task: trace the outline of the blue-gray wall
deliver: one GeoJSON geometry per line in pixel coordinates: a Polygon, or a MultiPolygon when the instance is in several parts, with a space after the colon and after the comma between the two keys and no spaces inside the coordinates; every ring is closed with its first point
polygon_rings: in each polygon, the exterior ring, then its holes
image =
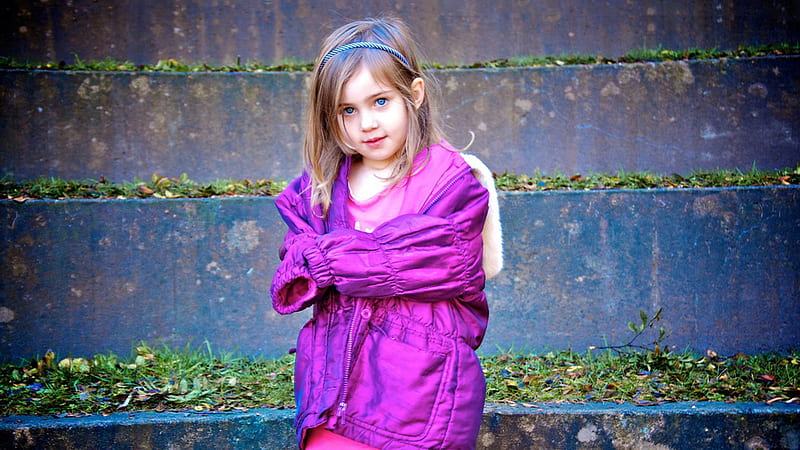
{"type": "MultiPolygon", "coordinates": [[[[453,144],[460,147],[470,142],[469,130],[476,134],[470,151],[479,155],[495,172],[530,173],[534,171],[576,173],[648,170],[668,174],[704,169],[777,169],[800,163],[800,117],[798,111],[800,56],[735,60],[571,67],[433,71],[441,84],[442,112],[453,144]]],[[[154,173],[173,177],[185,172],[195,181],[212,181],[218,178],[266,178],[290,179],[301,173],[301,149],[307,73],[173,74],[0,71],[0,175],[21,179],[49,176],[120,180],[147,179],[154,173]]]]}
{"type": "MultiPolygon", "coordinates": [[[[640,309],[650,314],[663,307],[663,326],[672,333],[665,343],[702,352],[710,348],[723,354],[795,348],[800,340],[800,263],[795,250],[800,247],[800,190],[796,187],[730,189],[521,193],[501,195],[507,268],[486,286],[492,314],[483,352],[491,353],[508,348],[538,350],[571,348],[583,352],[588,346],[628,342],[627,321],[637,320],[640,309]]],[[[277,263],[277,249],[285,231],[271,198],[227,198],[198,200],[134,200],[0,201],[0,213],[4,221],[0,250],[6,272],[0,283],[0,360],[31,356],[52,348],[62,353],[85,356],[110,350],[126,355],[139,340],[182,346],[189,342],[199,345],[207,338],[213,349],[274,356],[290,349],[309,312],[280,317],[272,310],[267,289],[277,263]]]]}
{"type": "MultiPolygon", "coordinates": [[[[797,187],[726,190],[511,194],[501,196],[509,267],[487,286],[493,314],[483,351],[499,348],[575,348],[626,340],[626,322],[662,307],[670,344],[725,353],[797,348],[800,294],[798,192],[797,187]]],[[[215,349],[269,355],[285,353],[308,313],[279,318],[270,307],[267,292],[283,230],[270,198],[205,200],[85,201],[0,201],[0,254],[5,272],[0,279],[0,359],[7,360],[55,349],[63,354],[85,355],[111,350],[124,354],[140,339],[177,345],[208,339],[215,349]]],[[[409,21],[430,61],[464,63],[531,54],[585,53],[615,56],[643,47],[732,49],[742,45],[800,41],[800,4],[793,0],[761,2],[725,1],[517,1],[345,2],[171,1],[12,0],[0,6],[0,55],[35,61],[116,58],[145,64],[172,57],[187,62],[232,63],[238,57],[270,62],[288,58],[310,60],[323,34],[352,18],[391,12],[409,21]]],[[[798,56],[733,60],[582,67],[435,71],[444,97],[441,110],[455,145],[465,145],[470,130],[477,134],[472,148],[497,172],[649,170],[668,173],[710,168],[777,168],[798,163],[798,56]]],[[[0,71],[0,176],[129,179],[186,172],[192,179],[290,177],[298,175],[306,74],[172,74],[0,71]]]]}
{"type": "Polygon", "coordinates": [[[385,14],[397,16],[407,22],[431,61],[471,63],[515,56],[570,53],[599,54],[615,57],[641,47],[682,49],[691,47],[733,49],[743,45],[796,42],[800,39],[800,4],[794,0],[749,1],[737,0],[610,0],[602,1],[438,0],[418,1],[368,0],[356,2],[311,0],[302,2],[251,0],[118,0],[113,2],[86,0],[6,0],[0,10],[0,56],[11,56],[38,61],[73,61],[76,53],[82,60],[112,58],[144,64],[170,58],[181,60],[231,64],[238,58],[270,62],[291,58],[302,61],[314,59],[320,40],[334,28],[352,19],[385,14]]]}

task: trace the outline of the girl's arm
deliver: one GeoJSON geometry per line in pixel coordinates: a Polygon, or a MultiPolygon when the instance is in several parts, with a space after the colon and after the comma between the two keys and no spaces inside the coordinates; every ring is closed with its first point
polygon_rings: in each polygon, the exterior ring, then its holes
{"type": "Polygon", "coordinates": [[[310,274],[306,260],[302,252],[314,243],[316,235],[308,233],[295,234],[288,232],[280,251],[281,261],[273,277],[270,290],[273,307],[276,311],[282,314],[290,314],[307,308],[321,298],[326,289],[319,287],[310,274]]]}
{"type": "Polygon", "coordinates": [[[299,193],[300,187],[303,183],[301,177],[291,183],[276,200],[276,205],[288,228],[284,241],[279,251],[280,263],[273,277],[270,291],[274,309],[281,314],[289,314],[305,309],[320,299],[325,292],[325,288],[320,288],[311,276],[308,267],[303,251],[314,243],[318,235],[304,216],[308,216],[308,212],[303,207],[304,203],[299,193]]]}
{"type": "Polygon", "coordinates": [[[420,301],[437,301],[480,292],[484,286],[485,277],[481,266],[482,248],[481,234],[487,211],[488,191],[468,171],[424,214],[400,216],[383,224],[370,233],[353,230],[339,230],[319,236],[301,252],[308,263],[308,269],[317,289],[333,286],[342,293],[349,296],[382,298],[400,296],[420,301]]]}

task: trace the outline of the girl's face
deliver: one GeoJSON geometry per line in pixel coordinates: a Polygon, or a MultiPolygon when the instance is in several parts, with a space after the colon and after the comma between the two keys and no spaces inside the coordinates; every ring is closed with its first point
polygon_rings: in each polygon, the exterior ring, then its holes
{"type": "MultiPolygon", "coordinates": [[[[362,65],[343,86],[338,112],[339,123],[346,144],[361,156],[364,165],[373,169],[385,169],[393,163],[399,155],[405,143],[408,130],[409,117],[404,98],[397,89],[375,79],[370,71],[362,65]]],[[[424,99],[424,84],[422,79],[418,78],[413,81],[411,86],[414,103],[418,107],[424,99]]]]}

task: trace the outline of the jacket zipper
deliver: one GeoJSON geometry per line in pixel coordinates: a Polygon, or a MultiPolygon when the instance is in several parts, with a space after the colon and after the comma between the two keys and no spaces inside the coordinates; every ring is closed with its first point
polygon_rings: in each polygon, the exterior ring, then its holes
{"type": "Polygon", "coordinates": [[[354,354],[355,335],[360,323],[360,302],[356,301],[354,312],[349,325],[346,344],[345,365],[343,374],[342,389],[339,399],[336,415],[336,419],[334,419],[334,427],[340,417],[343,419],[347,406],[346,398],[349,390],[349,380],[354,354]]]}
{"type": "MultiPolygon", "coordinates": [[[[339,419],[343,419],[347,406],[346,398],[349,391],[349,379],[354,355],[355,335],[360,323],[361,316],[360,312],[361,306],[360,302],[356,301],[354,312],[349,325],[346,344],[345,363],[342,382],[342,389],[337,406],[337,411],[333,423],[333,427],[337,424],[339,419]]],[[[424,208],[425,212],[435,205],[442,196],[455,184],[458,179],[472,169],[469,169],[451,179],[445,187],[438,192],[436,197],[424,208]]]]}

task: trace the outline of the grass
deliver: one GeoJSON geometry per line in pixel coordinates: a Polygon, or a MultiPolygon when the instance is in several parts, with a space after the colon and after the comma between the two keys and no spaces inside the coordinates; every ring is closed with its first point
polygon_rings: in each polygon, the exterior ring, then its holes
{"type": "MultiPolygon", "coordinates": [[[[684,60],[697,60],[792,55],[800,54],[800,44],[781,43],[755,46],[741,46],[734,50],[728,50],[691,48],[682,50],[665,49],[661,47],[635,49],[615,59],[601,55],[587,55],[567,53],[548,56],[526,56],[500,59],[484,62],[461,64],[426,63],[422,66],[427,69],[472,68],[493,68],[627,63],[684,60]]],[[[39,62],[21,61],[7,57],[0,57],[0,69],[47,70],[95,71],[112,72],[118,71],[159,72],[307,72],[313,70],[313,62],[298,61],[289,59],[275,64],[266,64],[250,60],[243,62],[238,58],[233,64],[213,65],[205,63],[186,63],[171,59],[160,60],[154,64],[138,64],[128,61],[119,61],[110,59],[82,61],[77,54],[73,54],[74,64],[63,61],[43,63],[39,62]]]]}
{"type": "Polygon", "coordinates": [[[430,68],[444,69],[449,68],[495,68],[549,66],[611,64],[650,62],[655,62],[721,59],[725,58],[732,59],[739,58],[773,56],[794,55],[800,54],[800,44],[783,44],[748,46],[741,46],[735,50],[728,50],[692,48],[681,50],[664,49],[663,47],[635,49],[617,58],[608,57],[600,54],[592,55],[569,53],[546,56],[529,56],[506,58],[464,65],[451,65],[429,64],[430,68]]]}
{"type": "MultiPolygon", "coordinates": [[[[91,359],[77,358],[58,359],[52,352],[24,363],[0,367],[0,415],[51,415],[63,417],[96,413],[107,414],[120,411],[164,411],[185,410],[208,411],[241,411],[253,408],[294,408],[292,388],[294,355],[273,359],[257,359],[215,354],[207,346],[196,349],[155,348],[143,343],[137,347],[132,357],[124,359],[112,353],[94,355],[91,359]]],[[[800,352],[723,356],[710,352],[704,355],[636,350],[621,352],[595,349],[582,353],[563,351],[540,354],[521,352],[503,352],[481,358],[487,382],[487,402],[535,407],[537,403],[630,402],[640,406],[680,401],[773,402],[798,403],[800,398],[800,352]]]]}
{"type": "Polygon", "coordinates": [[[99,180],[66,180],[52,177],[16,182],[6,179],[0,180],[0,198],[12,199],[18,201],[24,201],[28,199],[73,199],[78,198],[89,199],[93,198],[112,199],[158,198],[203,198],[225,196],[275,196],[283,190],[287,183],[265,179],[255,180],[234,180],[228,179],[202,184],[189,179],[185,173],[175,179],[154,174],[148,182],[137,179],[132,182],[113,183],[103,178],[99,180]]]}
{"type": "MultiPolygon", "coordinates": [[[[21,202],[30,199],[72,199],[79,198],[92,199],[177,198],[201,198],[227,196],[275,196],[285,188],[287,182],[264,179],[258,180],[219,180],[209,183],[197,183],[184,174],[174,179],[154,174],[148,182],[136,179],[132,182],[113,183],[103,178],[99,180],[65,180],[58,178],[41,178],[18,182],[8,179],[0,179],[0,198],[10,199],[21,202]]],[[[530,175],[517,175],[505,173],[494,176],[498,190],[505,191],[593,190],[606,189],[698,188],[713,187],[785,185],[800,185],[800,163],[794,168],[787,168],[775,171],[760,170],[755,167],[746,172],[738,170],[697,171],[687,176],[677,175],[659,175],[648,172],[630,172],[620,171],[614,174],[564,175],[545,175],[538,173],[530,175]]]]}
{"type": "MultiPolygon", "coordinates": [[[[709,349],[704,356],[689,352],[676,352],[663,344],[667,334],[663,327],[654,327],[661,319],[661,308],[651,317],[641,310],[640,321],[627,323],[633,337],[621,345],[592,346],[584,354],[568,350],[539,353],[504,351],[480,357],[487,383],[487,402],[537,407],[536,403],[628,402],[644,406],[680,401],[775,402],[800,403],[800,351],[723,357],[709,349]],[[638,340],[652,338],[649,343],[639,345],[638,340]]],[[[94,413],[106,414],[119,411],[166,411],[183,410],[210,411],[240,411],[255,408],[290,408],[294,406],[293,387],[294,354],[275,359],[255,359],[226,354],[215,354],[207,342],[199,348],[174,349],[166,346],[156,347],[141,342],[131,358],[123,359],[112,353],[98,354],[91,358],[67,357],[59,360],[53,352],[23,363],[0,366],[0,415],[53,415],[61,417],[94,413]]]]}
{"type": "Polygon", "coordinates": [[[800,403],[800,354],[796,352],[788,354],[772,353],[753,355],[738,354],[730,357],[721,357],[711,352],[702,356],[691,353],[670,353],[636,352],[627,354],[560,351],[543,355],[506,353],[484,359],[483,363],[487,374],[487,396],[494,402],[518,403],[565,402],[579,403],[592,401],[627,402],[644,405],[681,401],[767,402],[773,403],[778,401],[800,403]]]}
{"type": "Polygon", "coordinates": [[[313,63],[290,60],[275,64],[265,64],[254,61],[247,61],[243,63],[238,58],[234,64],[210,65],[206,63],[185,63],[172,59],[159,60],[156,64],[138,64],[128,61],[120,61],[109,58],[98,60],[84,61],[74,54],[75,63],[68,63],[64,61],[44,63],[40,62],[20,61],[14,58],[0,57],[0,69],[44,70],[63,71],[133,72],[251,72],[255,73],[266,72],[304,72],[313,70],[313,63]]]}
{"type": "Polygon", "coordinates": [[[51,415],[63,415],[142,410],[164,411],[172,409],[185,409],[230,411],[261,407],[285,408],[293,405],[292,380],[294,358],[290,356],[273,360],[260,360],[213,354],[210,349],[172,349],[167,347],[153,348],[144,343],[137,346],[134,357],[123,359],[112,353],[98,354],[89,359],[81,358],[64,358],[57,361],[52,351],[28,364],[2,366],[0,373],[0,414],[51,415]]]}
{"type": "Polygon", "coordinates": [[[800,185],[800,163],[794,168],[786,168],[774,171],[760,170],[755,167],[748,171],[734,170],[695,171],[686,176],[677,174],[661,175],[648,172],[633,172],[619,171],[614,174],[595,173],[586,175],[576,174],[570,176],[561,174],[545,175],[537,172],[532,175],[517,175],[504,173],[496,176],[496,184],[499,190],[506,191],[596,190],[609,189],[643,189],[664,188],[669,189],[752,186],[787,185],[800,185]]]}

